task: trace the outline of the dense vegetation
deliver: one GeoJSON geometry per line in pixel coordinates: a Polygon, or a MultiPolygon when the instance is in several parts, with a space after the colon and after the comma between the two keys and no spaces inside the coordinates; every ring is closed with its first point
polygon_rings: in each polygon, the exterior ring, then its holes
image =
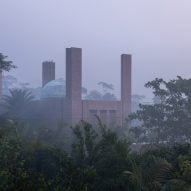
{"type": "Polygon", "coordinates": [[[137,112],[133,113],[130,117],[132,119],[140,121],[137,126],[133,127],[133,131],[136,133],[138,138],[137,141],[142,142],[142,141],[159,143],[160,142],[167,142],[171,143],[176,142],[191,142],[191,79],[184,79],[178,76],[177,79],[172,80],[168,81],[168,82],[162,79],[156,79],[152,81],[147,83],[145,86],[152,89],[155,97],[153,104],[146,105],[140,104],[140,108],[137,112]]]}
{"type": "Polygon", "coordinates": [[[130,145],[125,138],[121,138],[114,132],[108,129],[100,123],[96,132],[89,123],[82,122],[73,129],[73,143],[70,152],[66,152],[62,144],[57,144],[58,139],[62,140],[54,134],[51,135],[47,133],[46,129],[42,129],[44,136],[35,137],[32,133],[30,138],[26,140],[26,135],[23,124],[11,120],[1,116],[0,123],[0,190],[4,191],[11,190],[27,190],[32,191],[41,190],[60,191],[64,190],[73,191],[85,191],[89,190],[104,191],[122,190],[133,191],[140,191],[179,190],[181,189],[187,191],[191,190],[191,146],[187,144],[168,146],[161,146],[153,145],[142,149],[142,152],[134,152],[130,149],[130,145]],[[48,134],[49,139],[45,139],[48,134]],[[50,139],[53,135],[54,139],[50,139]]]}
{"type": "MultiPolygon", "coordinates": [[[[0,116],[0,190],[3,191],[181,191],[191,191],[191,147],[190,143],[191,107],[191,80],[179,78],[167,82],[162,79],[156,79],[146,84],[146,86],[152,88],[155,96],[155,103],[148,105],[140,105],[140,109],[131,115],[129,119],[137,122],[131,124],[134,126],[127,132],[127,128],[112,130],[109,126],[108,128],[98,119],[98,126],[93,126],[86,122],[82,121],[76,126],[72,128],[62,126],[49,128],[45,127],[35,119],[35,115],[39,115],[35,111],[32,104],[33,96],[27,89],[19,90],[15,89],[10,91],[10,95],[4,97],[4,101],[7,111],[4,115],[0,116]],[[130,144],[130,140],[134,140],[134,144],[130,144]],[[134,139],[129,135],[134,135],[134,139]]],[[[6,57],[0,54],[0,70],[8,71],[15,66],[9,61],[5,61],[6,57]]],[[[107,87],[107,84],[101,84],[107,87]]]]}

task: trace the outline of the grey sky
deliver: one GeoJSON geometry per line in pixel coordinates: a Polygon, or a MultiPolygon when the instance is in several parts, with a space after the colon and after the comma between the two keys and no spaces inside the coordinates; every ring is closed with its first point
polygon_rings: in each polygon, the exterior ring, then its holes
{"type": "Polygon", "coordinates": [[[178,75],[189,78],[191,71],[191,0],[0,0],[0,51],[8,56],[18,67],[18,69],[10,73],[23,82],[28,82],[34,86],[41,85],[41,61],[53,59],[56,63],[56,77],[65,76],[65,47],[83,47],[83,85],[89,89],[93,89],[98,81],[104,81],[113,83],[118,94],[120,89],[120,53],[129,53],[133,55],[133,93],[140,94],[147,94],[148,92],[143,87],[144,83],[157,77],[162,77],[166,79],[173,78],[178,75]]]}

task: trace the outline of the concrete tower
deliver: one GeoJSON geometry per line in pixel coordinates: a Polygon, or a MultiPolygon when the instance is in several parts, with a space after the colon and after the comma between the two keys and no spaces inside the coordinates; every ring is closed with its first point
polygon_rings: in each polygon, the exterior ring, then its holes
{"type": "Polygon", "coordinates": [[[66,51],[66,98],[68,102],[68,109],[69,113],[68,118],[70,124],[75,124],[79,122],[82,118],[82,102],[81,97],[82,77],[82,49],[80,48],[75,48],[71,47],[73,48],[67,48],[66,51]]]}
{"type": "Polygon", "coordinates": [[[43,87],[49,82],[53,80],[55,80],[55,63],[52,61],[46,61],[42,63],[42,85],[43,87]]]}
{"type": "Polygon", "coordinates": [[[123,122],[126,119],[131,112],[131,59],[131,55],[123,54],[121,56],[121,92],[122,110],[122,114],[123,122]]]}
{"type": "Polygon", "coordinates": [[[0,100],[1,100],[3,92],[3,89],[2,91],[3,87],[3,77],[1,69],[0,72],[0,100]]]}

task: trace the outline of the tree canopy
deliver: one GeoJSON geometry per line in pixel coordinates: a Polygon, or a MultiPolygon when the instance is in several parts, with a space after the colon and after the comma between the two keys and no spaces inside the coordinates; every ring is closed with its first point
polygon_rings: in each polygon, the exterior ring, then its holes
{"type": "Polygon", "coordinates": [[[191,136],[191,79],[184,79],[179,76],[178,75],[177,79],[166,81],[165,80],[156,78],[155,80],[148,82],[145,86],[152,89],[154,95],[158,99],[152,104],[140,104],[140,109],[131,115],[130,117],[133,121],[133,119],[139,120],[141,123],[133,128],[132,127],[133,131],[136,131],[145,136],[143,136],[147,142],[149,137],[154,137],[148,141],[151,141],[183,141],[190,140],[191,136]]]}
{"type": "Polygon", "coordinates": [[[120,136],[110,127],[106,127],[98,118],[98,126],[94,126],[84,121],[71,128],[70,141],[62,135],[67,133],[65,127],[56,129],[56,127],[48,128],[45,126],[23,123],[18,122],[25,118],[31,119],[29,110],[33,97],[28,90],[11,90],[10,95],[5,98],[9,115],[0,116],[0,190],[5,191],[15,190],[21,191],[25,190],[34,191],[38,190],[43,191],[138,191],[191,191],[191,144],[187,143],[190,137],[190,126],[191,80],[179,78],[167,82],[162,79],[156,79],[146,84],[146,87],[152,88],[154,95],[157,99],[153,104],[141,105],[139,110],[131,115],[131,119],[137,119],[142,122],[132,129],[140,133],[138,140],[144,139],[149,142],[139,150],[141,152],[136,152],[126,136],[120,136]],[[152,140],[161,144],[151,144],[152,140]],[[181,139],[181,144],[174,143],[181,139]],[[165,144],[169,141],[173,142],[173,144],[165,144]],[[69,147],[67,143],[72,142],[69,147]],[[153,136],[153,140],[149,138],[153,136]]]}
{"type": "Polygon", "coordinates": [[[26,89],[13,89],[9,91],[10,93],[10,95],[5,95],[4,98],[4,105],[6,106],[7,112],[7,113],[10,117],[15,118],[22,119],[29,118],[29,116],[28,116],[31,111],[30,112],[33,98],[34,100],[34,97],[30,91],[26,89]]]}
{"type": "Polygon", "coordinates": [[[16,68],[16,66],[12,64],[12,61],[9,61],[7,60],[8,56],[6,56],[1,53],[0,54],[0,71],[7,71],[8,72],[12,69],[16,68]]]}

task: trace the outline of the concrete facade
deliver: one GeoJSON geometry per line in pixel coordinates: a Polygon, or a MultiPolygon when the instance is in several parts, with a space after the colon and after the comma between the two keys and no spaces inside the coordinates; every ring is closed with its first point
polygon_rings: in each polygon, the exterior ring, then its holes
{"type": "Polygon", "coordinates": [[[81,95],[82,79],[82,49],[78,48],[67,48],[66,51],[66,95],[68,112],[69,116],[67,121],[71,124],[74,124],[79,122],[82,118],[82,99],[81,95]]]}
{"type": "Polygon", "coordinates": [[[0,101],[2,98],[2,94],[3,92],[2,93],[3,89],[2,91],[3,87],[3,75],[1,69],[0,72],[0,101]]]}
{"type": "Polygon", "coordinates": [[[122,113],[123,123],[125,118],[126,119],[131,112],[131,93],[132,95],[131,88],[131,61],[131,55],[126,54],[122,54],[121,57],[121,97],[122,113]]]}
{"type": "Polygon", "coordinates": [[[55,80],[55,63],[51,61],[46,61],[42,63],[42,86],[44,86],[49,82],[53,80],[55,80]]]}
{"type": "Polygon", "coordinates": [[[62,99],[58,98],[52,98],[41,101],[41,108],[45,121],[55,121],[69,124],[74,125],[81,120],[87,121],[91,123],[96,123],[96,119],[95,115],[99,116],[103,123],[111,125],[117,125],[122,126],[131,111],[131,55],[125,54],[121,55],[121,100],[117,101],[83,100],[81,95],[82,79],[82,48],[72,48],[66,48],[66,97],[62,99]]]}
{"type": "MultiPolygon", "coordinates": [[[[131,112],[131,55],[125,54],[121,55],[121,100],[115,101],[89,100],[82,100],[81,92],[82,86],[82,48],[72,48],[66,48],[66,97],[52,97],[44,98],[40,100],[36,100],[33,105],[39,113],[38,120],[42,120],[46,126],[53,127],[60,124],[76,125],[79,121],[83,120],[87,121],[93,124],[97,123],[95,115],[99,116],[103,123],[108,125],[112,125],[123,126],[125,120],[131,112]]],[[[55,63],[51,61],[52,62],[42,62],[42,84],[43,88],[48,82],[55,80],[55,63]]],[[[0,96],[2,93],[2,74],[0,71],[0,96]]]]}

